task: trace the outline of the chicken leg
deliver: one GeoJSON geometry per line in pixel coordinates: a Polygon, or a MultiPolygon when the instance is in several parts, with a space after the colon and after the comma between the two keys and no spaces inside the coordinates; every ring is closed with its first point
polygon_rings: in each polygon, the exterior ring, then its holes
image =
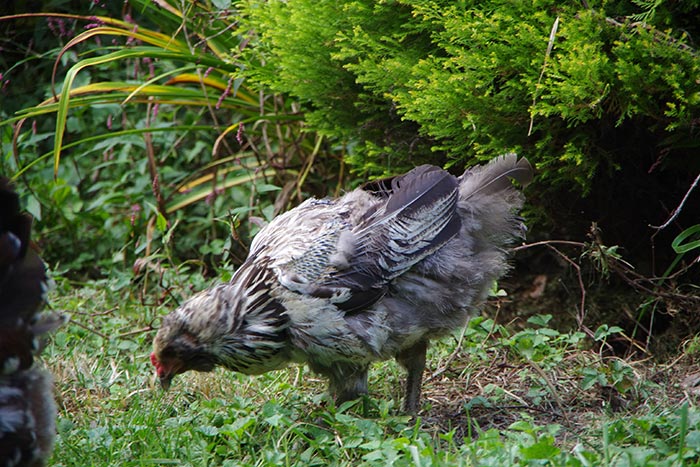
{"type": "Polygon", "coordinates": [[[409,414],[413,414],[417,413],[420,407],[420,403],[422,376],[426,364],[427,340],[421,340],[400,352],[396,357],[397,361],[401,365],[407,370],[407,374],[405,396],[403,407],[403,411],[409,414]]]}

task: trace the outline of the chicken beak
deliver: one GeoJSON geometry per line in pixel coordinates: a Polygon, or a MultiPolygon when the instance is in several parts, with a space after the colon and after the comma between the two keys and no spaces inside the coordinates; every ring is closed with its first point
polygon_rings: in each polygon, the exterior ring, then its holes
{"type": "Polygon", "coordinates": [[[159,378],[161,387],[164,391],[168,391],[171,385],[171,383],[173,376],[172,374],[165,374],[159,378]]]}

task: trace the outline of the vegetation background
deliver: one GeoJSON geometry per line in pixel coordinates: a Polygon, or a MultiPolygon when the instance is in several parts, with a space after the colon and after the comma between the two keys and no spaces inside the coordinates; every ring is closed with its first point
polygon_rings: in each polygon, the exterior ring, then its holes
{"type": "Polygon", "coordinates": [[[392,1],[131,0],[127,2],[25,1],[5,5],[0,24],[0,172],[14,178],[26,209],[35,216],[35,236],[56,283],[50,303],[71,313],[71,322],[52,337],[44,361],[55,374],[60,413],[53,465],[411,465],[691,465],[700,461],[700,416],[696,408],[697,385],[700,225],[699,162],[700,64],[696,41],[700,34],[700,2],[663,0],[556,2],[398,0],[392,1]],[[455,171],[511,150],[529,158],[537,170],[536,182],[527,189],[528,244],[515,248],[513,273],[499,284],[482,317],[432,350],[426,405],[418,420],[398,416],[396,386],[402,374],[389,362],[375,370],[369,417],[352,404],[335,409],[324,399],[321,381],[301,367],[255,378],[223,373],[191,377],[165,396],[157,392],[147,356],[157,320],[193,292],[231,276],[261,222],[311,196],[333,195],[369,180],[429,161],[455,171]]]}

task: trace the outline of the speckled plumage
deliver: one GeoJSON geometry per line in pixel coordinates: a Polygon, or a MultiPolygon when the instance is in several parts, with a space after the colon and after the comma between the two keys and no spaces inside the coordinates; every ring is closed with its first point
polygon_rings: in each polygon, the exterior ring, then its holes
{"type": "Polygon", "coordinates": [[[311,199],[272,220],[253,240],[248,258],[229,282],[199,293],[165,318],[154,342],[153,362],[165,387],[174,375],[190,369],[208,371],[218,364],[250,375],[277,369],[291,362],[307,363],[313,370],[330,378],[330,390],[341,402],[367,392],[367,370],[372,362],[395,357],[409,371],[404,408],[411,413],[419,408],[420,384],[428,341],[463,326],[492,283],[507,270],[505,245],[524,234],[524,227],[517,215],[523,197],[509,179],[527,184],[533,172],[527,161],[508,154],[456,177],[434,166],[421,166],[404,175],[358,188],[335,200],[311,199]]]}
{"type": "Polygon", "coordinates": [[[55,433],[56,406],[54,402],[51,377],[48,372],[37,367],[33,358],[39,347],[38,338],[42,334],[61,324],[63,320],[59,315],[48,313],[39,313],[44,302],[47,279],[43,262],[30,247],[31,216],[21,212],[18,197],[7,180],[0,177],[0,467],[38,467],[44,465],[51,452],[55,433]]]}

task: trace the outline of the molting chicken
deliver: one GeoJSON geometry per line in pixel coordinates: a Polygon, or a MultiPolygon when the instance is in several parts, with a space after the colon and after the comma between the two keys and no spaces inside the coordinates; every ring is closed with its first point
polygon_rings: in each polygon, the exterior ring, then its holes
{"type": "Polygon", "coordinates": [[[507,272],[507,245],[524,236],[525,227],[518,213],[524,198],[512,179],[524,187],[533,177],[532,167],[526,159],[509,154],[469,169],[459,178],[436,166],[422,165],[405,174],[367,184],[336,199],[310,199],[274,219],[255,236],[247,258],[230,280],[196,294],[164,318],[156,336],[151,360],[164,389],[169,387],[173,376],[191,370],[207,372],[218,366],[251,375],[282,368],[291,363],[304,363],[329,380],[329,391],[339,403],[368,393],[367,372],[372,362],[394,358],[407,370],[404,411],[414,414],[420,407],[421,382],[429,342],[464,326],[495,280],[507,272]]]}

